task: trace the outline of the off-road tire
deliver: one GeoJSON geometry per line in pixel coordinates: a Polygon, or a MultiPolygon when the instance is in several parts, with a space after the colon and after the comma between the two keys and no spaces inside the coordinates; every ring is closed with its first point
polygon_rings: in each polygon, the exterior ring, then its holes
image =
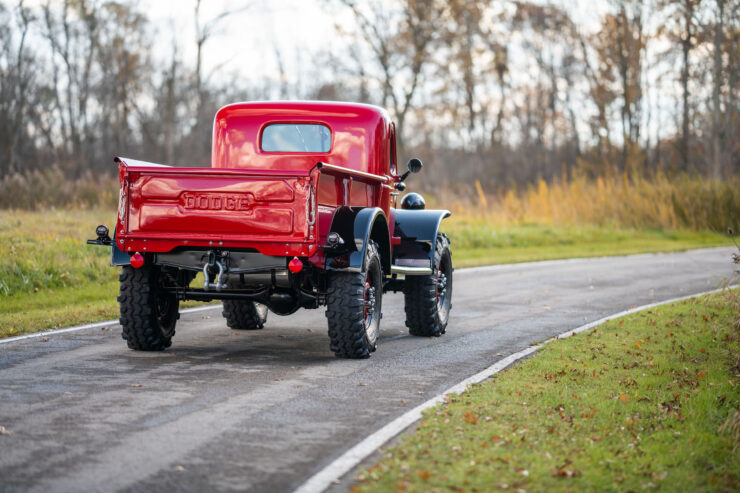
{"type": "Polygon", "coordinates": [[[123,328],[122,337],[126,340],[128,347],[135,350],[152,351],[164,350],[171,345],[171,340],[175,333],[176,322],[179,317],[178,308],[178,298],[173,294],[163,294],[160,290],[163,275],[160,267],[148,265],[137,269],[130,266],[123,266],[119,277],[120,283],[120,294],[117,299],[120,305],[120,322],[123,328]]]}
{"type": "Polygon", "coordinates": [[[224,300],[222,314],[226,319],[228,327],[235,330],[258,330],[263,328],[267,318],[267,307],[261,304],[245,300],[224,300]]]}
{"type": "Polygon", "coordinates": [[[415,336],[438,337],[445,333],[451,307],[452,283],[452,263],[450,246],[448,238],[443,234],[439,234],[436,239],[434,259],[434,271],[432,275],[416,276],[406,275],[403,289],[405,302],[406,324],[410,334],[415,336]],[[439,273],[440,265],[444,272],[446,280],[445,294],[442,298],[441,307],[438,301],[438,284],[440,280],[439,273]]]}
{"type": "Polygon", "coordinates": [[[356,359],[367,358],[375,350],[379,333],[382,303],[383,272],[377,246],[374,242],[368,242],[363,272],[330,272],[326,315],[328,320],[330,347],[337,357],[356,359]],[[366,283],[368,279],[374,289],[374,309],[368,324],[366,312],[366,283]]]}

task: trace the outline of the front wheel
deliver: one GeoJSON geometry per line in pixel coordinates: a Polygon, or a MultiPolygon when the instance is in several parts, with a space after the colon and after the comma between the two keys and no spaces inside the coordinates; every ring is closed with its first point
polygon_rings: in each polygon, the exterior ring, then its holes
{"type": "Polygon", "coordinates": [[[329,280],[326,315],[328,320],[330,343],[331,350],[339,357],[357,359],[369,357],[371,352],[375,350],[379,333],[382,306],[383,276],[380,257],[375,242],[370,242],[367,247],[367,252],[364,260],[365,268],[361,273],[345,272],[331,272],[329,280]]]}
{"type": "Polygon", "coordinates": [[[406,322],[410,334],[416,336],[438,337],[445,333],[451,307],[452,287],[452,273],[453,269],[449,241],[445,235],[438,234],[436,240],[433,269],[432,275],[418,276],[405,276],[404,291],[406,322]]]}
{"type": "Polygon", "coordinates": [[[178,309],[179,303],[175,295],[163,291],[164,281],[164,274],[158,266],[147,265],[137,269],[127,265],[123,267],[119,277],[120,283],[120,294],[118,298],[120,305],[120,322],[123,329],[122,336],[127,342],[128,347],[135,350],[154,351],[163,350],[171,345],[171,340],[175,333],[176,322],[179,317],[178,309]]]}

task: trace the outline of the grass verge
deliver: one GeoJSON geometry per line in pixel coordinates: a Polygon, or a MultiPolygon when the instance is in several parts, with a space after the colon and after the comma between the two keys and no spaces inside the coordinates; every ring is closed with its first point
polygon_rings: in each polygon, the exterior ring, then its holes
{"type": "MultiPolygon", "coordinates": [[[[84,240],[94,237],[94,229],[99,224],[111,225],[116,213],[106,210],[94,210],[0,211],[0,338],[48,329],[118,318],[118,269],[110,267],[110,249],[87,245],[84,240]]],[[[181,307],[199,306],[201,302],[181,303],[181,307]]]]}
{"type": "Polygon", "coordinates": [[[443,229],[452,239],[454,261],[457,267],[545,260],[677,251],[708,247],[731,245],[731,241],[723,234],[706,231],[645,229],[620,228],[615,226],[575,225],[510,224],[490,224],[484,219],[460,215],[443,221],[443,229]]]}
{"type": "Polygon", "coordinates": [[[643,311],[602,325],[593,330],[545,345],[535,356],[427,412],[415,432],[404,437],[399,444],[385,450],[379,464],[360,473],[351,491],[488,491],[500,489],[546,491],[637,491],[657,489],[672,491],[737,491],[740,486],[740,366],[740,326],[732,320],[740,306],[740,294],[736,290],[643,311]]]}
{"type": "MultiPolygon", "coordinates": [[[[117,317],[117,269],[109,267],[109,249],[84,244],[86,239],[94,236],[94,227],[99,224],[111,224],[115,217],[114,212],[103,209],[67,210],[28,211],[0,210],[0,338],[51,328],[103,320],[117,317]]],[[[443,223],[444,229],[452,238],[455,263],[458,267],[552,259],[682,250],[705,247],[726,245],[730,242],[723,234],[682,230],[649,230],[627,229],[609,226],[586,226],[490,223],[487,219],[457,214],[443,223]]]]}

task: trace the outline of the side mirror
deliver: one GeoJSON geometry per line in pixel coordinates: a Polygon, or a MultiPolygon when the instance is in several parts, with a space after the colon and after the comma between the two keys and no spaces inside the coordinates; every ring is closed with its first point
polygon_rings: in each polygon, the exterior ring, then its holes
{"type": "Polygon", "coordinates": [[[399,181],[403,181],[412,173],[418,173],[422,169],[423,165],[422,161],[417,158],[411,158],[408,163],[408,170],[399,177],[399,181]]]}
{"type": "Polygon", "coordinates": [[[423,164],[421,160],[417,158],[413,158],[409,160],[408,165],[408,170],[412,173],[416,173],[420,172],[423,166],[423,164]]]}

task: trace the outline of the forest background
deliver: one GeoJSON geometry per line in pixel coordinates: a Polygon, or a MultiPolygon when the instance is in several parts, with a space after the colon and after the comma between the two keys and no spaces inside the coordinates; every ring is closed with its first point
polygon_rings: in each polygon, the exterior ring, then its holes
{"type": "MultiPolygon", "coordinates": [[[[574,194],[575,213],[587,214],[583,221],[608,220],[618,211],[604,201],[622,200],[625,207],[647,193],[650,203],[661,202],[668,209],[649,219],[638,211],[633,221],[653,226],[726,228],[737,209],[737,182],[740,163],[740,107],[738,102],[740,11],[739,0],[643,0],[561,1],[316,0],[308,4],[315,12],[291,35],[274,28],[248,36],[238,32],[240,22],[269,14],[287,16],[290,2],[170,2],[172,23],[160,15],[148,17],[154,4],[133,0],[61,0],[0,2],[0,207],[37,209],[49,206],[114,205],[115,190],[113,156],[122,155],[175,165],[209,165],[212,117],[220,106],[234,101],[284,99],[350,100],[377,104],[390,110],[399,131],[401,158],[421,157],[429,172],[413,177],[414,185],[443,200],[474,201],[488,209],[496,204],[513,217],[568,214],[550,209],[574,194]],[[229,59],[214,65],[206,57],[217,59],[224,46],[261,54],[250,63],[229,59]],[[595,200],[603,207],[590,215],[595,200]],[[721,213],[712,222],[708,212],[721,213]]],[[[629,208],[617,220],[628,221],[636,213],[629,208]]]]}

